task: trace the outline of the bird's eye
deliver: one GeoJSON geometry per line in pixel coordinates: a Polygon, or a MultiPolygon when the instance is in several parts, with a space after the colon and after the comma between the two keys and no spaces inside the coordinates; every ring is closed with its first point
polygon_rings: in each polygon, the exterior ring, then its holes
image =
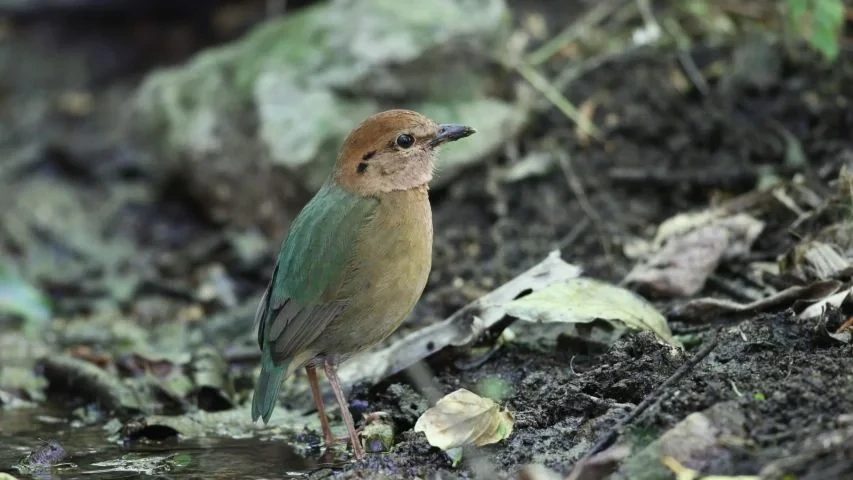
{"type": "Polygon", "coordinates": [[[414,144],[415,140],[413,136],[406,134],[402,134],[396,138],[396,142],[398,146],[405,149],[410,147],[414,144]]]}

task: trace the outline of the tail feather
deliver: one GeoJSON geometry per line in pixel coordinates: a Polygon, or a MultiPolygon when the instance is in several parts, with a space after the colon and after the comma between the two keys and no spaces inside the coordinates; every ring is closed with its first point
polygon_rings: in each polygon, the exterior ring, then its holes
{"type": "Polygon", "coordinates": [[[273,363],[269,350],[265,348],[262,355],[262,364],[261,371],[254,390],[252,404],[252,420],[257,422],[257,419],[262,417],[265,424],[268,423],[277,401],[282,382],[284,378],[287,368],[287,363],[278,366],[273,363]]]}

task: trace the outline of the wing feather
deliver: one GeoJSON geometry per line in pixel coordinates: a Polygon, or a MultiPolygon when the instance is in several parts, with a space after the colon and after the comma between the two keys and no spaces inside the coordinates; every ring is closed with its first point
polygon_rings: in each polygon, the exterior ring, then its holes
{"type": "Polygon", "coordinates": [[[305,348],[321,334],[329,323],[341,314],[350,303],[350,299],[337,297],[337,291],[348,273],[352,248],[365,224],[375,213],[377,200],[351,194],[330,183],[323,186],[295,220],[282,247],[276,268],[257,309],[255,321],[258,326],[258,339],[261,349],[270,348],[275,363],[280,364],[288,360],[305,348]]]}

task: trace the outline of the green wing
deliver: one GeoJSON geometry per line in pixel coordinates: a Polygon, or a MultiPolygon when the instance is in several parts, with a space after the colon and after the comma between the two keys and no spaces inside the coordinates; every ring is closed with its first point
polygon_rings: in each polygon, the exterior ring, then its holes
{"type": "Polygon", "coordinates": [[[275,364],[282,364],[315,339],[325,328],[350,303],[348,298],[329,298],[330,289],[338,285],[346,271],[349,255],[364,224],[375,214],[378,200],[351,194],[330,182],[326,183],[303,209],[293,223],[283,244],[273,276],[257,310],[255,322],[259,324],[258,341],[262,350],[269,349],[275,364]]]}

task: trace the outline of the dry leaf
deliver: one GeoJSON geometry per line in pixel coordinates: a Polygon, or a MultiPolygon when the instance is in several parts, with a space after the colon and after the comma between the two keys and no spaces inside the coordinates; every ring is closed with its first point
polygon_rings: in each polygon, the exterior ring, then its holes
{"type": "Polygon", "coordinates": [[[669,478],[666,469],[660,462],[661,457],[669,457],[699,470],[706,470],[713,467],[715,461],[722,461],[728,456],[733,455],[731,447],[735,445],[744,445],[746,434],[746,417],[735,400],[718,403],[703,411],[690,414],[656,439],[641,449],[632,453],[620,466],[614,478],[669,478]]]}
{"type": "Polygon", "coordinates": [[[589,278],[580,277],[553,284],[541,290],[510,302],[504,306],[506,314],[526,321],[545,323],[551,322],[574,323],[588,323],[598,319],[603,320],[633,329],[651,331],[667,344],[680,347],[680,343],[674,339],[664,316],[643,298],[629,290],[589,278]]]}
{"type": "Polygon", "coordinates": [[[835,332],[829,334],[831,338],[833,338],[844,343],[850,343],[851,339],[853,339],[853,317],[849,317],[835,332]]]}
{"type": "Polygon", "coordinates": [[[576,464],[569,475],[565,480],[603,480],[607,478],[615,471],[619,464],[629,456],[631,452],[631,447],[624,445],[617,445],[611,447],[576,464]]]}
{"type": "Polygon", "coordinates": [[[431,445],[446,451],[468,445],[479,446],[495,443],[506,438],[512,433],[514,418],[510,412],[500,409],[499,405],[490,399],[481,397],[466,389],[458,389],[439,400],[435,405],[424,412],[417,421],[414,428],[414,432],[423,432],[431,445]]]}
{"type": "Polygon", "coordinates": [[[660,225],[652,246],[655,251],[643,262],[634,267],[626,278],[628,282],[660,295],[689,296],[701,290],[707,279],[722,261],[740,256],[748,252],[752,244],[764,228],[764,223],[744,213],[726,217],[711,210],[697,213],[676,215],[660,225]]]}
{"type": "MultiPolygon", "coordinates": [[[[830,306],[838,308],[843,304],[850,301],[850,297],[853,296],[853,288],[847,288],[840,291],[836,290],[827,292],[825,296],[800,312],[799,318],[804,319],[812,319],[821,317],[830,306]]],[[[836,282],[839,287],[842,285],[841,282],[836,282]]]]}
{"type": "Polygon", "coordinates": [[[849,272],[853,268],[853,264],[846,258],[839,246],[821,241],[807,241],[798,245],[787,254],[780,262],[780,269],[782,273],[789,273],[806,280],[821,280],[837,278],[845,272],[849,272]]]}

